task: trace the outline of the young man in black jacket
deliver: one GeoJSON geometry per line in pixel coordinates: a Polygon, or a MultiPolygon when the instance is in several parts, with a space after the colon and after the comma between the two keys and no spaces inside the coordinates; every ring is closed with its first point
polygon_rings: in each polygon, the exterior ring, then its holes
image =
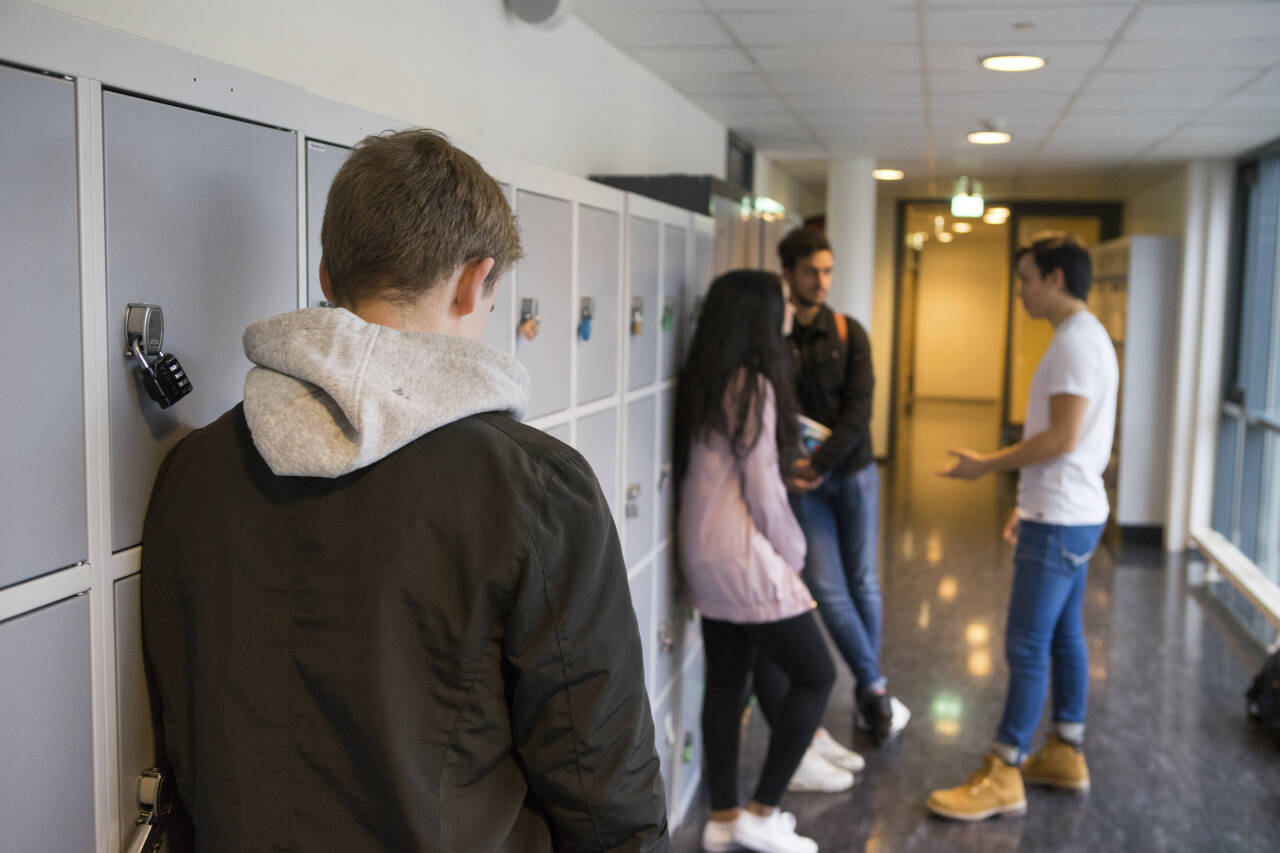
{"type": "Polygon", "coordinates": [[[321,281],[333,308],[306,309],[255,323],[243,335],[252,362],[242,403],[177,445],[158,474],[143,534],[143,641],[160,711],[160,735],[199,851],[425,851],[668,850],[665,801],[625,568],[608,507],[588,464],[572,449],[518,421],[527,398],[528,375],[514,359],[480,342],[499,276],[521,254],[515,221],[500,189],[473,159],[433,131],[415,130],[364,139],[340,170],[330,191],[323,224],[321,281]]]}
{"type": "Polygon", "coordinates": [[[834,257],[826,236],[814,229],[800,228],[787,233],[778,248],[784,279],[789,283],[797,314],[790,338],[796,366],[796,391],[802,414],[830,430],[830,434],[811,455],[796,462],[790,481],[792,508],[805,531],[808,547],[804,575],[828,630],[856,678],[857,722],[880,742],[900,732],[909,721],[910,711],[887,691],[887,681],[880,669],[881,596],[877,571],[878,515],[880,478],[872,453],[869,428],[874,380],[868,336],[857,320],[834,312],[825,302],[832,280],[834,257]]]}

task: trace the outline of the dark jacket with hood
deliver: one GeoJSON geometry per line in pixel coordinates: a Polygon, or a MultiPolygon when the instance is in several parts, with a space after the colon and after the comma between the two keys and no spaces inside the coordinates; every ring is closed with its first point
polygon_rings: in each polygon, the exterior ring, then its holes
{"type": "Polygon", "coordinates": [[[513,359],[476,341],[369,325],[343,309],[308,309],[261,322],[245,331],[245,353],[257,364],[246,381],[245,402],[178,444],[158,474],[144,531],[142,586],[144,639],[164,748],[200,851],[419,851],[668,850],[665,800],[626,573],[609,510],[589,467],[576,451],[517,420],[527,397],[527,374],[513,359]]]}

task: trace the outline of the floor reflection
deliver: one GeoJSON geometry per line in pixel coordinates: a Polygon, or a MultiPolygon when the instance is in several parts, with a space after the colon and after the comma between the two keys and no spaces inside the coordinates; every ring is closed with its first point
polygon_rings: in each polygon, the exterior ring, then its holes
{"type": "MultiPolygon", "coordinates": [[[[1091,563],[1086,609],[1091,678],[1088,752],[1094,789],[1085,797],[1032,789],[1027,816],[967,825],[930,818],[922,805],[930,788],[960,783],[977,766],[998,722],[1007,678],[1003,642],[1012,553],[999,534],[1014,501],[1015,481],[1008,476],[967,483],[937,478],[949,447],[994,448],[998,439],[999,409],[993,405],[921,402],[899,433],[899,458],[883,477],[881,560],[885,605],[883,666],[893,689],[915,714],[901,739],[878,749],[852,731],[852,686],[843,667],[825,718],[829,730],[867,755],[868,767],[858,785],[845,795],[789,794],[783,804],[825,851],[1272,851],[1280,844],[1280,762],[1272,746],[1245,726],[1243,692],[1262,657],[1215,604],[1186,584],[1183,562],[1151,549],[1120,550],[1116,537],[1109,535],[1091,563]]],[[[744,735],[743,792],[763,761],[764,726],[753,713],[744,735]]],[[[676,850],[695,851],[707,806],[699,801],[674,836],[676,850]]]]}

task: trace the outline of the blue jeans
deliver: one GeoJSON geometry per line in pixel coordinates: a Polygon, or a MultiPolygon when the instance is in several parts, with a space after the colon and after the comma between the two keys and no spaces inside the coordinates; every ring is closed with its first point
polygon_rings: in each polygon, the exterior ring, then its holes
{"type": "Polygon", "coordinates": [[[1045,703],[1051,661],[1054,722],[1084,723],[1089,685],[1089,668],[1082,609],[1089,559],[1097,545],[1104,525],[1066,526],[1022,520],[1014,559],[1015,571],[1006,632],[1006,657],[1010,672],[1009,691],[995,742],[1017,748],[1020,760],[1026,756],[1045,703]]]}
{"type": "Polygon", "coordinates": [[[879,689],[886,684],[879,667],[882,604],[877,572],[878,520],[880,477],[877,466],[873,463],[842,477],[830,472],[821,486],[807,493],[790,495],[791,507],[806,535],[807,552],[803,577],[818,606],[823,622],[854,675],[860,690],[879,689]]]}

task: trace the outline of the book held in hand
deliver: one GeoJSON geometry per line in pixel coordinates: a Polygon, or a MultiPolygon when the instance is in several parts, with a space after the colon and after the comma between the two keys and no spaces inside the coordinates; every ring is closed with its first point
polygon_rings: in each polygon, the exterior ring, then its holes
{"type": "Polygon", "coordinates": [[[799,437],[802,456],[809,457],[831,436],[831,430],[822,424],[803,415],[797,415],[799,430],[799,437]]]}

